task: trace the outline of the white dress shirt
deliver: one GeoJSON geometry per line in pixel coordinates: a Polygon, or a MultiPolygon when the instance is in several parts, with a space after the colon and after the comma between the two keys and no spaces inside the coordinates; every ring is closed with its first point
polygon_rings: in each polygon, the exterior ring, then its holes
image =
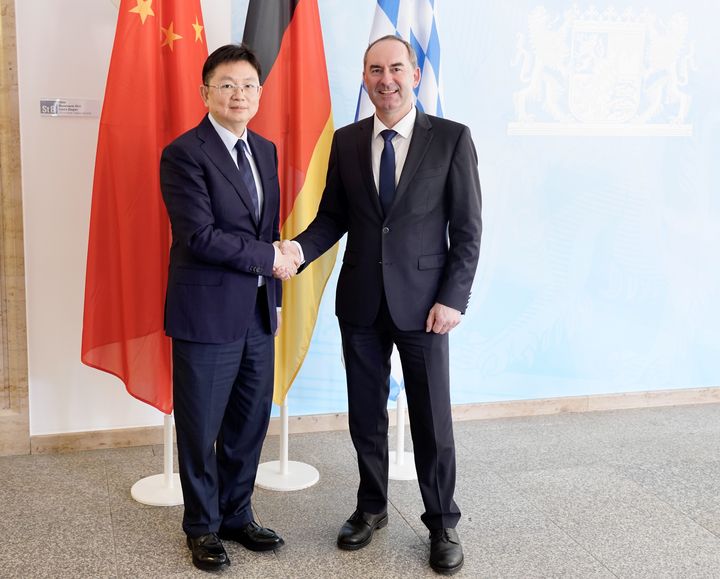
{"type": "Polygon", "coordinates": [[[231,155],[237,167],[238,166],[236,146],[238,139],[244,141],[245,145],[244,150],[252,172],[257,192],[258,209],[261,215],[262,211],[264,197],[264,193],[258,169],[247,140],[248,134],[246,129],[240,138],[226,128],[221,125],[213,118],[211,114],[208,114],[209,120],[215,129],[231,155]]]}
{"type": "MultiPolygon", "coordinates": [[[[398,133],[391,141],[395,152],[395,184],[398,184],[407,156],[416,118],[416,108],[414,105],[409,112],[391,128],[398,133]]],[[[376,190],[379,191],[379,176],[380,160],[384,145],[384,140],[380,133],[384,130],[388,129],[379,119],[375,113],[374,117],[373,136],[371,144],[372,168],[376,190]]]]}

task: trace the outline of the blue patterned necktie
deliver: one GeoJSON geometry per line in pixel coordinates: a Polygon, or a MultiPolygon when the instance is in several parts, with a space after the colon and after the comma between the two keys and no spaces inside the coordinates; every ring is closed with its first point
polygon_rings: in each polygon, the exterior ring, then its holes
{"type": "Polygon", "coordinates": [[[257,190],[251,167],[245,153],[246,143],[241,139],[239,139],[236,144],[238,168],[240,172],[242,180],[245,185],[252,200],[254,210],[256,219],[259,219],[260,212],[259,211],[258,197],[257,190]]]}
{"type": "Polygon", "coordinates": [[[379,172],[379,197],[384,213],[387,215],[394,198],[395,192],[395,151],[391,140],[397,135],[396,131],[387,129],[380,132],[380,134],[384,140],[384,147],[381,154],[379,172]]]}

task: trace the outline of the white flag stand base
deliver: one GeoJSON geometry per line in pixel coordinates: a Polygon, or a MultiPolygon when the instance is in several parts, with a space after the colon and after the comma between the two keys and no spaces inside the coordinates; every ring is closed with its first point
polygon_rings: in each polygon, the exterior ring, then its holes
{"type": "Polygon", "coordinates": [[[397,437],[396,442],[396,451],[389,451],[389,473],[388,475],[391,480],[416,480],[417,476],[414,463],[414,453],[404,452],[405,436],[406,394],[404,387],[399,394],[397,399],[396,418],[397,437]]]}
{"type": "Polygon", "coordinates": [[[131,493],[133,499],[143,504],[154,506],[174,506],[183,504],[183,495],[179,475],[175,472],[171,478],[171,485],[166,483],[164,474],[154,475],[141,479],[132,486],[131,493]]]}
{"type": "Polygon", "coordinates": [[[319,479],[319,471],[312,466],[304,463],[288,460],[288,445],[289,433],[287,403],[283,402],[281,406],[280,460],[259,464],[255,485],[261,488],[276,491],[291,491],[305,489],[317,483],[319,479]]]}
{"type": "Polygon", "coordinates": [[[261,488],[276,491],[291,491],[305,489],[317,483],[319,479],[319,472],[312,466],[304,463],[293,461],[287,461],[287,471],[283,473],[283,466],[282,461],[271,461],[259,465],[257,473],[256,485],[261,488]]]}
{"type": "Polygon", "coordinates": [[[406,452],[405,451],[398,462],[396,451],[389,451],[389,478],[392,480],[416,480],[417,476],[414,461],[414,453],[406,452]]]}
{"type": "Polygon", "coordinates": [[[131,497],[138,502],[153,506],[174,506],[183,504],[183,495],[179,475],[173,472],[173,450],[172,419],[171,415],[164,415],[164,473],[160,475],[154,475],[141,479],[131,487],[131,497]]]}

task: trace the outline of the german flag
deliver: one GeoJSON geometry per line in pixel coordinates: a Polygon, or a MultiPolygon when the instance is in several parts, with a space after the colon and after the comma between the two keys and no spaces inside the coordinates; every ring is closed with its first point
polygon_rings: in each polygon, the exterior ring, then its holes
{"type": "MultiPolygon", "coordinates": [[[[250,124],[250,128],[274,142],[278,149],[279,175],[281,195],[280,213],[281,237],[288,240],[303,231],[316,215],[324,186],[333,131],[331,104],[317,0],[250,0],[243,37],[243,41],[255,51],[261,63],[263,92],[259,111],[250,124]]],[[[276,347],[274,403],[281,405],[306,356],[315,325],[321,297],[335,262],[337,246],[309,266],[302,274],[284,283],[283,294],[282,323],[276,347]]]]}

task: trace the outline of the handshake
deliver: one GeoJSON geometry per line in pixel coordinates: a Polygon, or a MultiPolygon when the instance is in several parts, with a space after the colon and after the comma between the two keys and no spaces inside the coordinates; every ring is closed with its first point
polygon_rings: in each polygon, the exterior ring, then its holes
{"type": "Polygon", "coordinates": [[[300,250],[297,244],[287,240],[273,242],[273,244],[277,250],[273,266],[273,277],[284,281],[288,280],[296,274],[299,267],[303,261],[300,250]]]}

